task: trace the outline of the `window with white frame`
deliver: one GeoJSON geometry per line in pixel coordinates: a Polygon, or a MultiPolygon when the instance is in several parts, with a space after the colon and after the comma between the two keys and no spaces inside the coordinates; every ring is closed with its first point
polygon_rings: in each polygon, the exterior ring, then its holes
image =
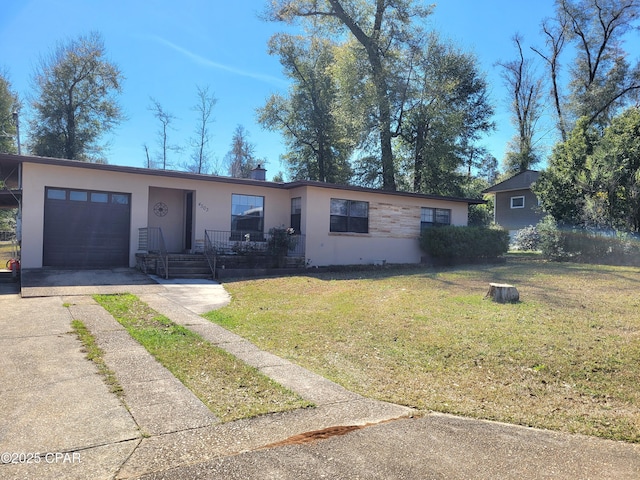
{"type": "Polygon", "coordinates": [[[368,215],[369,203],[367,202],[332,198],[330,209],[330,232],[341,232],[364,233],[368,233],[368,215]]]}
{"type": "Polygon", "coordinates": [[[510,205],[512,209],[524,208],[525,206],[525,197],[523,196],[515,196],[510,198],[510,205]]]}
{"type": "Polygon", "coordinates": [[[451,210],[449,209],[432,208],[426,207],[421,207],[421,230],[431,227],[436,226],[443,226],[451,224],[451,210]]]}

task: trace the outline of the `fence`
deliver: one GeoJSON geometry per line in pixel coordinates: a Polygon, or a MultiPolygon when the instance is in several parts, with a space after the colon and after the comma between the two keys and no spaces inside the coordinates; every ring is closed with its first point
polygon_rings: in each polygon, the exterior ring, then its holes
{"type": "Polygon", "coordinates": [[[283,234],[278,233],[274,234],[252,231],[230,231],[206,230],[205,234],[207,239],[206,249],[211,249],[218,255],[250,254],[265,255],[273,255],[279,247],[286,248],[286,257],[304,257],[306,240],[305,235],[297,234],[283,234]]]}

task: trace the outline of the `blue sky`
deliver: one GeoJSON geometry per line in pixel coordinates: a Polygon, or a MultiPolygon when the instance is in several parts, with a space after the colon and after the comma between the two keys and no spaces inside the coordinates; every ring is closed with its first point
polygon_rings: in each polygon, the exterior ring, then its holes
{"type": "MultiPolygon", "coordinates": [[[[218,99],[214,112],[215,122],[212,126],[213,156],[221,163],[230,146],[233,132],[239,123],[244,126],[259,158],[265,158],[268,179],[284,168],[279,159],[284,150],[280,134],[263,130],[256,121],[255,111],[274,92],[285,93],[288,85],[277,57],[267,55],[267,41],[271,35],[286,28],[283,24],[267,23],[257,17],[264,4],[259,0],[237,0],[230,2],[203,0],[112,0],[105,2],[94,0],[5,0],[0,18],[0,69],[6,70],[14,88],[23,99],[29,94],[32,74],[40,56],[47,54],[57,43],[93,31],[99,31],[103,36],[109,58],[119,66],[126,78],[120,102],[128,119],[109,136],[111,147],[107,155],[109,163],[141,167],[145,165],[144,143],[148,144],[152,151],[156,149],[158,124],[149,110],[150,97],[157,99],[163,107],[177,118],[169,139],[173,144],[186,144],[196,125],[195,113],[191,109],[196,102],[196,85],[208,86],[218,99]]],[[[498,129],[483,142],[498,159],[502,161],[505,145],[515,132],[508,116],[506,93],[495,61],[513,59],[515,52],[510,38],[518,31],[524,36],[526,44],[541,44],[539,26],[542,19],[552,14],[553,0],[445,0],[437,3],[429,25],[465,50],[476,54],[489,83],[498,129]]],[[[551,144],[554,139],[551,132],[543,139],[551,144]]],[[[187,159],[186,151],[181,157],[173,156],[174,161],[187,159]]],[[[29,113],[27,108],[23,115],[23,125],[29,113]]]]}

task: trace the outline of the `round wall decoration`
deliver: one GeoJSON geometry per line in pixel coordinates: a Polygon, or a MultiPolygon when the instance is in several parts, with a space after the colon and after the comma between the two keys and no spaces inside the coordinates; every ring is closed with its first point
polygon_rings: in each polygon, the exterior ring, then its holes
{"type": "Polygon", "coordinates": [[[168,212],[168,207],[165,203],[161,202],[157,202],[154,206],[153,210],[156,216],[162,217],[165,216],[168,212]]]}

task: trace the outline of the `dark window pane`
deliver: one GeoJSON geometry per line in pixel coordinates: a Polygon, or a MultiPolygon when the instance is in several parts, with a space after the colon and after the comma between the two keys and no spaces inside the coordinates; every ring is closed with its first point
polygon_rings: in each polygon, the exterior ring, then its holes
{"type": "Polygon", "coordinates": [[[301,214],[301,197],[291,198],[291,213],[294,214],[301,214]]]}
{"type": "Polygon", "coordinates": [[[264,197],[247,195],[232,194],[232,205],[231,230],[243,232],[263,232],[264,228],[263,221],[263,217],[264,197]]]}
{"type": "Polygon", "coordinates": [[[368,218],[356,217],[349,217],[349,231],[357,233],[368,233],[368,218]]]}
{"type": "Polygon", "coordinates": [[[450,224],[450,210],[444,209],[437,209],[436,212],[436,223],[440,224],[444,224],[446,225],[450,224]]]}
{"type": "Polygon", "coordinates": [[[348,216],[348,200],[336,199],[331,199],[331,206],[330,215],[337,215],[348,216]]]}
{"type": "Polygon", "coordinates": [[[368,202],[351,201],[350,204],[349,215],[352,217],[362,217],[364,218],[368,217],[368,202]]]}
{"type": "Polygon", "coordinates": [[[330,232],[348,232],[347,224],[348,217],[345,216],[333,215],[330,218],[330,232]]]}
{"type": "Polygon", "coordinates": [[[301,233],[301,214],[291,214],[290,225],[290,227],[294,229],[296,234],[297,233],[301,233]]]}
{"type": "Polygon", "coordinates": [[[421,222],[426,223],[433,223],[434,219],[434,209],[430,208],[426,208],[424,206],[421,210],[421,222]]]}
{"type": "Polygon", "coordinates": [[[343,232],[368,233],[368,202],[344,200],[345,199],[331,199],[330,224],[330,232],[343,232]]]}

